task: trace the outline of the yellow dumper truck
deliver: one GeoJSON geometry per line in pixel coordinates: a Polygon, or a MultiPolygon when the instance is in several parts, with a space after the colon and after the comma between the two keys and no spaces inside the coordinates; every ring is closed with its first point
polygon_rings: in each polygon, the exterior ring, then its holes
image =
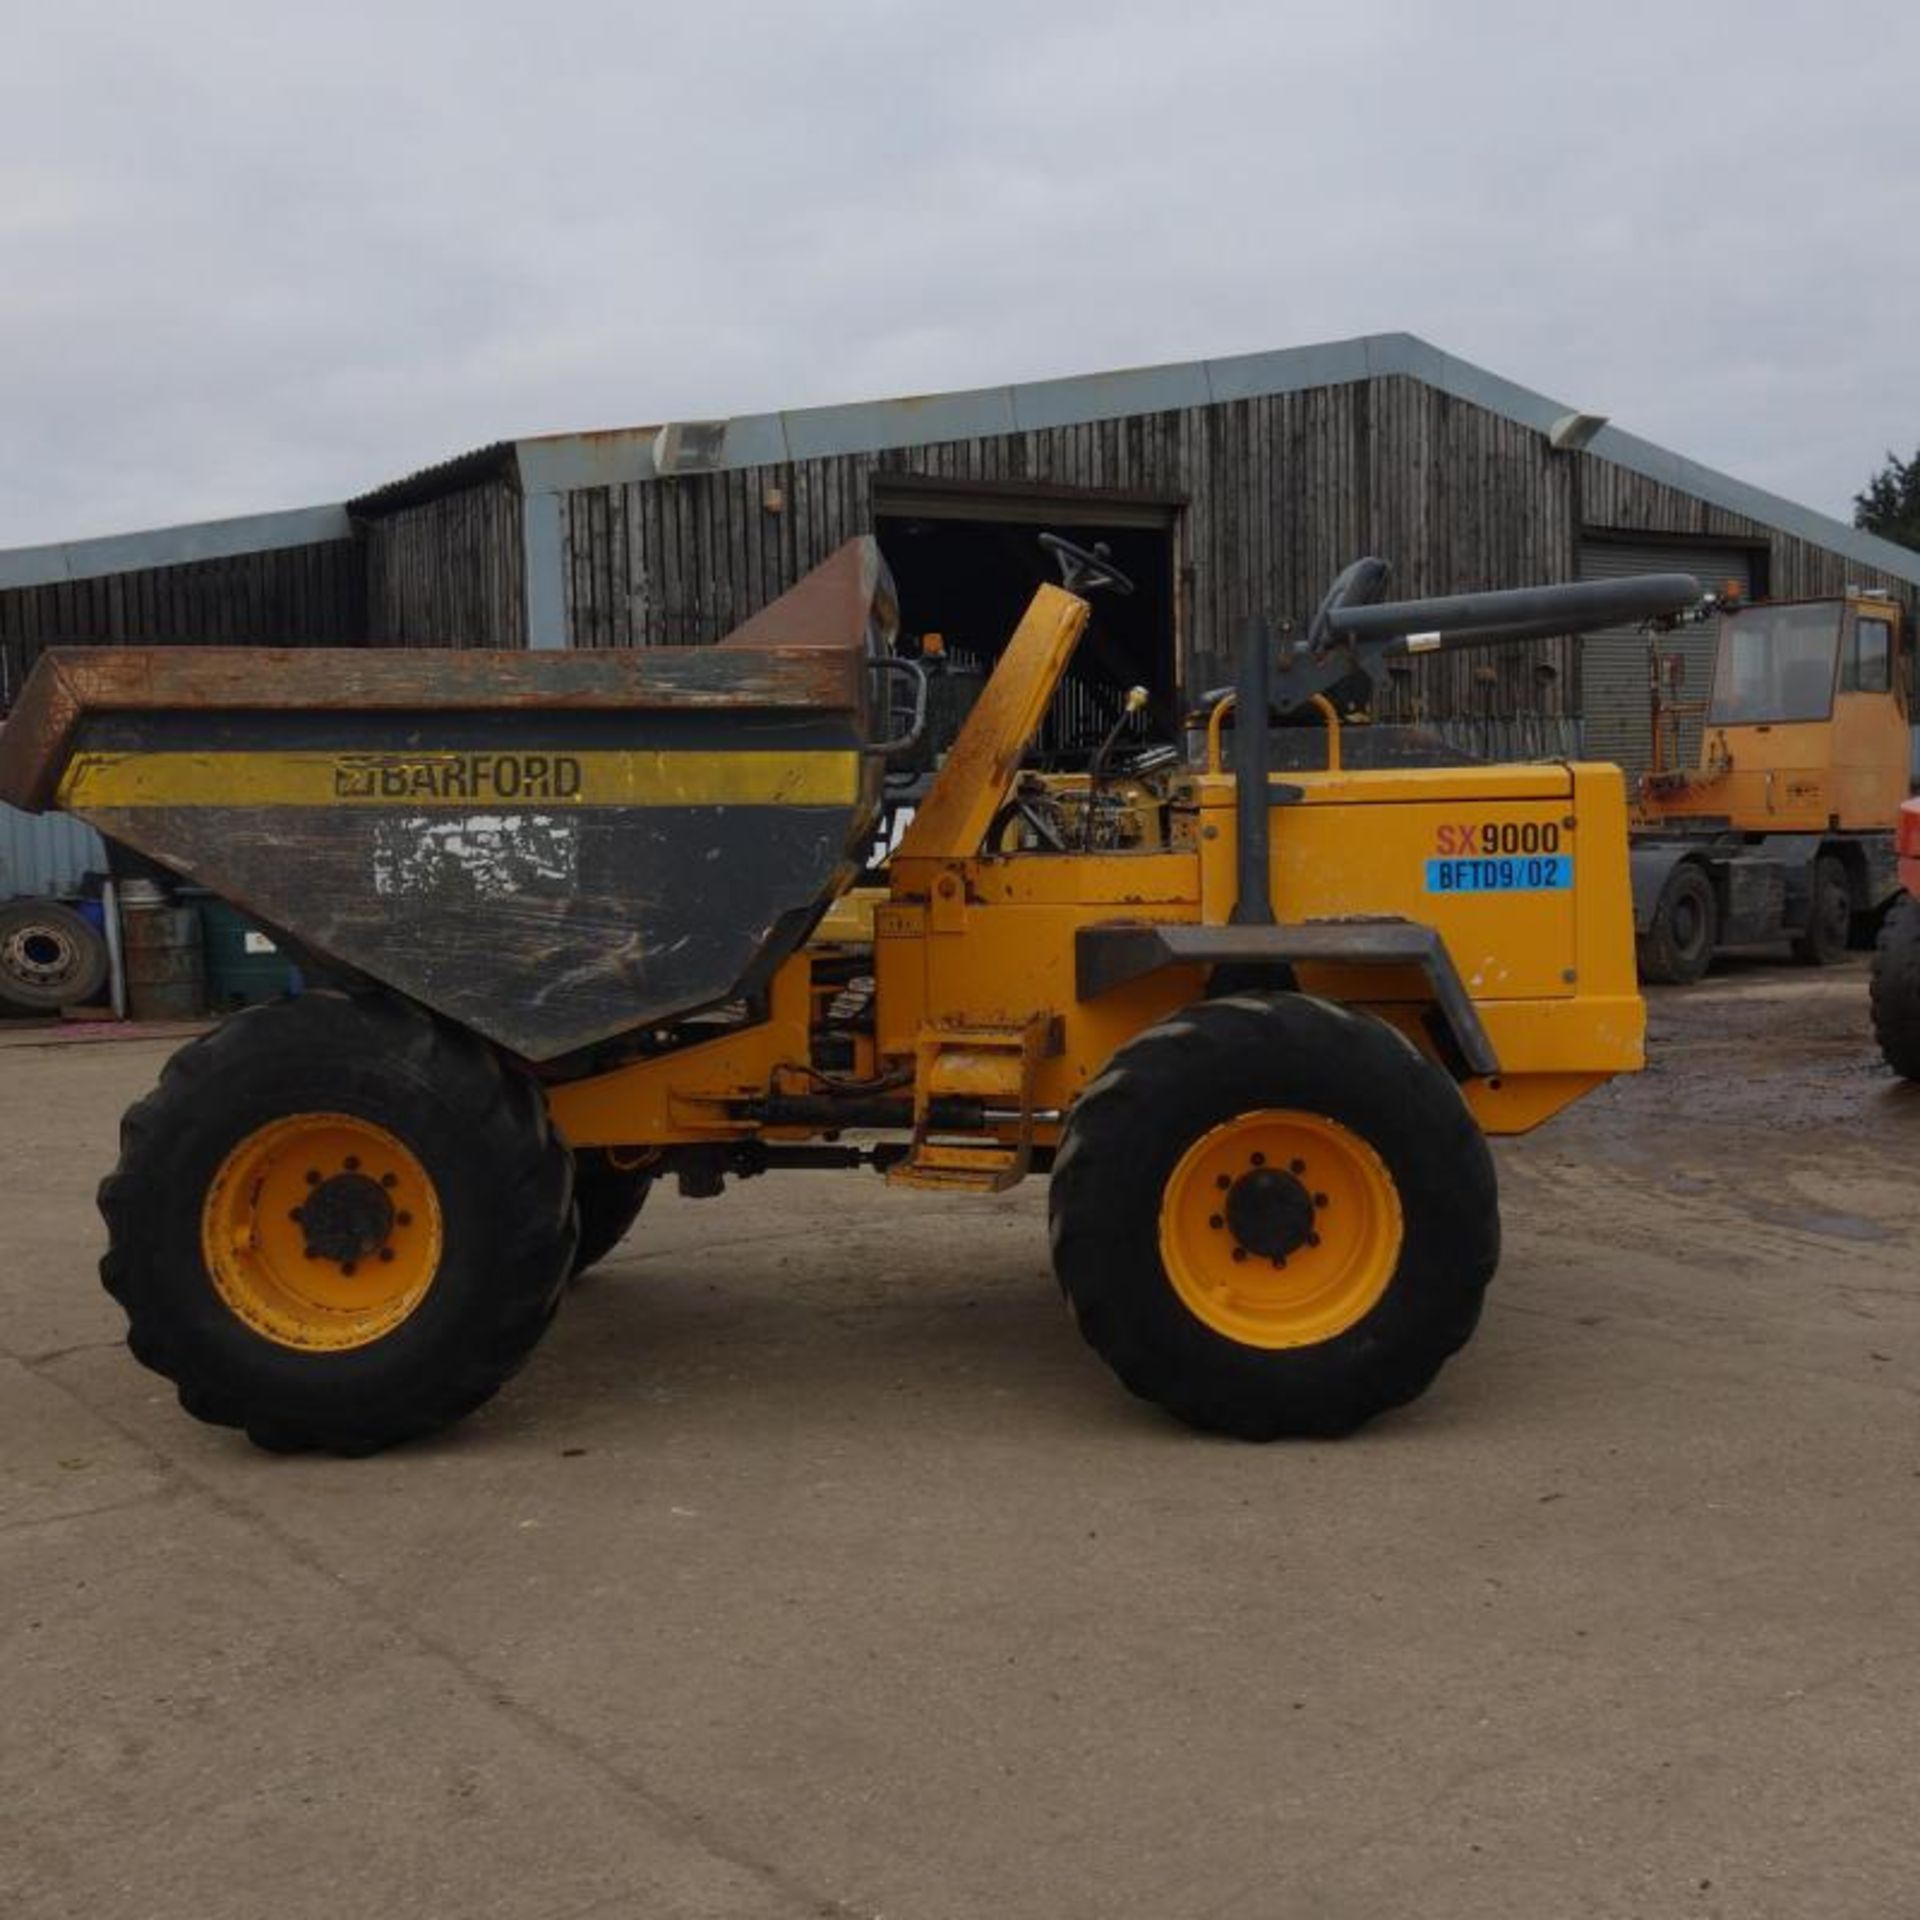
{"type": "Polygon", "coordinates": [[[1206,696],[1200,742],[1154,774],[1158,828],[1127,847],[989,845],[1099,588],[1125,586],[1104,556],[1054,541],[1068,584],[1039,587],[893,857],[870,923],[821,932],[870,843],[886,757],[914,735],[926,683],[893,649],[893,590],[875,544],[857,539],[714,648],[568,653],[77,649],[48,653],[0,737],[0,798],[68,811],[272,928],[322,986],[237,1016],[180,1051],[124,1123],[120,1166],[104,1184],[105,1284],[126,1312],[133,1355],[174,1382],[185,1410],[273,1447],[365,1452],[457,1419],[490,1397],[530,1355],[580,1261],[618,1237],[661,1177],[700,1197],[768,1169],[872,1167],[902,1186],[989,1194],[1049,1172],[1053,1266],[1080,1330],[1130,1388],[1197,1426],[1250,1438],[1341,1432],[1419,1393],[1474,1329],[1500,1245],[1490,1134],[1521,1133],[1642,1058],[1622,780],[1612,766],[1348,766],[1337,689],[1397,653],[1670,613],[1698,594],[1684,575],[1382,605],[1378,562],[1349,569],[1301,636],[1248,623],[1235,687],[1206,696]],[[1309,766],[1275,771],[1271,745],[1300,720],[1319,731],[1309,766]]]}

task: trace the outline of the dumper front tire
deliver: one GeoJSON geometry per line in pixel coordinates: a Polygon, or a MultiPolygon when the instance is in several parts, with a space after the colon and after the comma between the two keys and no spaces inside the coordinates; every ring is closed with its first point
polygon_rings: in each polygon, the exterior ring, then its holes
{"type": "Polygon", "coordinates": [[[613,1252],[632,1229],[650,1193],[654,1175],[649,1168],[624,1168],[606,1148],[581,1148],[574,1152],[574,1191],[578,1222],[578,1240],[571,1273],[575,1278],[583,1276],[613,1252]]]}
{"type": "Polygon", "coordinates": [[[1398,1032],[1375,1018],[1296,993],[1222,998],[1192,1006],[1125,1045],[1074,1107],[1054,1168],[1050,1207],[1055,1270],[1084,1336],[1129,1389],[1195,1426],[1250,1440],[1339,1435],[1418,1395],[1474,1330],[1499,1253],[1497,1186],[1489,1148],[1455,1084],[1398,1032]]]}
{"type": "Polygon", "coordinates": [[[1870,987],[1871,1018],[1876,1041],[1887,1064],[1906,1079],[1920,1082],[1920,903],[1904,894],[1897,898],[1881,927],[1872,964],[1870,987]]]}
{"type": "Polygon", "coordinates": [[[551,1319],[570,1270],[575,1244],[571,1161],[536,1088],[477,1041],[392,998],[315,992],[240,1013],[171,1058],[157,1088],[124,1118],[121,1161],[99,1194],[110,1237],[102,1281],[128,1314],[128,1346],[139,1361],[173,1381],[185,1410],[208,1423],[241,1428],[263,1448],[365,1454],[449,1424],[485,1402],[521,1367],[551,1319]]]}

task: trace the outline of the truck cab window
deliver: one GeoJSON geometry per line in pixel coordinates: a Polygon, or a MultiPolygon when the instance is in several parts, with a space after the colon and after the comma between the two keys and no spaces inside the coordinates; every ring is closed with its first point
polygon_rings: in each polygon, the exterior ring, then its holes
{"type": "Polygon", "coordinates": [[[1844,653],[1840,681],[1840,692],[1885,693],[1891,691],[1891,625],[1887,620],[1862,616],[1856,620],[1853,636],[1844,653]]]}
{"type": "Polygon", "coordinates": [[[1713,724],[1776,724],[1825,720],[1830,714],[1840,630],[1839,604],[1814,602],[1751,606],[1726,616],[1727,628],[1718,659],[1709,717],[1713,724]]]}

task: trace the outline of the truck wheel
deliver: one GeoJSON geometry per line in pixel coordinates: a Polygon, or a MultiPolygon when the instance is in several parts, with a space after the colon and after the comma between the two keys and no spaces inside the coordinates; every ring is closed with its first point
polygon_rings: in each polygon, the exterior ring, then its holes
{"type": "Polygon", "coordinates": [[[128,1345],[138,1360],[175,1382],[182,1406],[197,1419],[243,1429],[263,1447],[366,1453],[450,1423],[486,1401],[522,1365],[552,1316],[573,1257],[572,1166],[536,1091],[478,1042],[393,999],[315,992],[242,1012],[171,1058],[156,1089],[124,1117],[120,1165],[100,1189],[110,1239],[101,1277],[128,1315],[128,1345]]]}
{"type": "Polygon", "coordinates": [[[1649,983],[1691,985],[1705,975],[1712,958],[1718,934],[1716,901],[1709,875],[1693,861],[1678,865],[1662,889],[1649,928],[1636,939],[1639,978],[1649,983]]]}
{"type": "Polygon", "coordinates": [[[1473,1331],[1499,1252],[1496,1176],[1486,1143],[1455,1084],[1395,1030],[1375,1019],[1298,993],[1217,999],[1192,1006],[1126,1044],[1074,1107],[1053,1171],[1050,1210],[1054,1267],[1083,1334],[1129,1389],[1195,1426],[1250,1440],[1343,1433],[1419,1394],[1473,1331]]]}
{"type": "Polygon", "coordinates": [[[574,1154],[574,1193],[578,1222],[578,1242],[571,1270],[573,1277],[581,1276],[608,1256],[627,1235],[642,1210],[654,1180],[651,1168],[630,1169],[620,1166],[606,1149],[577,1149],[574,1154]]]}
{"type": "Polygon", "coordinates": [[[54,901],[21,900],[0,905],[0,1005],[16,1011],[52,1012],[67,1006],[85,1004],[98,996],[107,983],[108,961],[104,937],[81,914],[54,901]]]}
{"type": "Polygon", "coordinates": [[[1871,1017],[1876,1040],[1888,1065],[1909,1080],[1920,1081],[1920,903],[1904,894],[1897,899],[1882,925],[1872,965],[1870,985],[1871,1017]]]}
{"type": "Polygon", "coordinates": [[[1845,957],[1848,947],[1852,913],[1851,891],[1843,862],[1830,855],[1822,855],[1815,860],[1810,882],[1811,896],[1810,916],[1806,928],[1793,939],[1792,950],[1795,959],[1813,966],[1831,966],[1845,957]]]}

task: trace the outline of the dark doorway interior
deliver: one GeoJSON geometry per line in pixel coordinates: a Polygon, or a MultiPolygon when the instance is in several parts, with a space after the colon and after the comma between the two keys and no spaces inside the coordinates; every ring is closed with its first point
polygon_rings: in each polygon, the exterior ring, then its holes
{"type": "MultiPolygon", "coordinates": [[[[1039,583],[1058,580],[1057,568],[1037,537],[1049,529],[1083,546],[1106,543],[1113,562],[1136,583],[1132,595],[1093,592],[1091,621],[1036,743],[1044,760],[1059,768],[1081,768],[1136,684],[1147,687],[1151,705],[1131,727],[1144,735],[1170,739],[1177,733],[1179,692],[1174,613],[1173,504],[1104,503],[1095,497],[1011,496],[983,491],[957,495],[877,500],[875,530],[896,579],[907,651],[929,632],[941,634],[947,660],[963,673],[990,671],[1039,583]]],[[[949,743],[937,738],[929,743],[936,755],[949,743]]]]}

